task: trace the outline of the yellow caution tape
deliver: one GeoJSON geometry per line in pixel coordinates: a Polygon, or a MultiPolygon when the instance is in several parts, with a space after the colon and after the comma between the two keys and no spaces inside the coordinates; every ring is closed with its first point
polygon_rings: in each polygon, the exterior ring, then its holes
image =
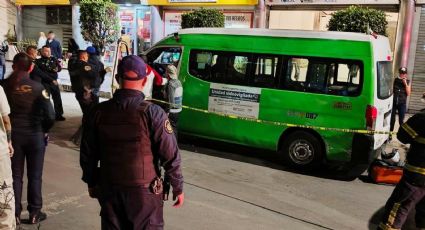
{"type": "MultiPolygon", "coordinates": [[[[313,129],[323,131],[331,131],[348,133],[367,134],[372,135],[377,134],[390,135],[394,135],[398,133],[396,132],[385,131],[367,130],[347,129],[337,128],[333,128],[317,126],[303,125],[287,123],[283,122],[263,120],[251,118],[242,117],[220,113],[215,112],[211,112],[207,110],[191,107],[185,105],[181,105],[182,108],[190,110],[207,114],[211,114],[219,116],[228,118],[248,121],[266,124],[278,126],[302,128],[307,129],[313,129]]],[[[159,102],[159,103],[179,106],[165,101],[154,99],[148,99],[151,101],[159,102]]]]}

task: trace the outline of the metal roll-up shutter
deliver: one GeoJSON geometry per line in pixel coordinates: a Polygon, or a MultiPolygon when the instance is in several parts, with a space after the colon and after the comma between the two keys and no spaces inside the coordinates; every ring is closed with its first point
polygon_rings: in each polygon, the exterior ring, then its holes
{"type": "Polygon", "coordinates": [[[420,110],[425,108],[425,104],[421,102],[421,98],[423,93],[425,93],[425,6],[423,6],[421,12],[420,23],[419,27],[418,42],[416,50],[416,55],[415,59],[414,70],[412,78],[412,94],[410,98],[409,108],[409,112],[415,113],[420,110]]]}

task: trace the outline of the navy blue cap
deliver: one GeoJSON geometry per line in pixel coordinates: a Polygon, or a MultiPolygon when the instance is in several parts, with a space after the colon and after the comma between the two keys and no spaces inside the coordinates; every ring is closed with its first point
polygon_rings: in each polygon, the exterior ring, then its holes
{"type": "Polygon", "coordinates": [[[146,65],[142,58],[138,56],[134,55],[130,55],[125,57],[124,57],[118,66],[118,75],[122,78],[126,80],[132,80],[134,81],[143,79],[147,75],[146,72],[146,65]]]}
{"type": "Polygon", "coordinates": [[[86,51],[88,52],[86,53],[92,54],[96,54],[97,52],[96,53],[96,48],[92,46],[88,46],[90,47],[87,47],[86,51]]]}

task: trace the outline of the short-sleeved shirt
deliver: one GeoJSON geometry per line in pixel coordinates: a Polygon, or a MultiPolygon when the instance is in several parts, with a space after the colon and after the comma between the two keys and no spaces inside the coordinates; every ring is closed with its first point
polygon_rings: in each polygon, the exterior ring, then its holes
{"type": "Polygon", "coordinates": [[[7,98],[4,91],[2,87],[0,85],[0,157],[3,157],[4,154],[8,154],[8,144],[7,140],[6,129],[3,122],[3,118],[2,117],[10,114],[10,109],[7,98]]]}

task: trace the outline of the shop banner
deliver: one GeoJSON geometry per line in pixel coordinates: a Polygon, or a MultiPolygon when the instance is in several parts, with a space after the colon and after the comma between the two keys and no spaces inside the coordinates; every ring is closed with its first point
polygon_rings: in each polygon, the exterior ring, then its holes
{"type": "Polygon", "coordinates": [[[255,88],[239,86],[227,85],[211,83],[210,87],[208,109],[209,112],[248,118],[258,119],[259,115],[259,108],[261,92],[261,88],[255,88]]]}
{"type": "Polygon", "coordinates": [[[266,4],[269,5],[322,5],[358,5],[363,4],[376,5],[399,4],[399,0],[266,0],[266,4]]]}
{"type": "Polygon", "coordinates": [[[164,12],[164,35],[166,36],[170,34],[174,33],[181,29],[181,15],[184,13],[182,12],[164,12]]]}
{"type": "Polygon", "coordinates": [[[236,12],[235,13],[229,12],[228,13],[224,13],[225,15],[225,28],[250,28],[252,27],[253,17],[253,13],[249,12],[244,12],[240,13],[236,12]]]}
{"type": "MultiPolygon", "coordinates": [[[[224,12],[225,18],[225,28],[252,28],[253,20],[253,12],[224,12]]],[[[164,11],[164,36],[177,32],[181,29],[181,15],[185,12],[181,11],[164,11]]]]}
{"type": "Polygon", "coordinates": [[[215,3],[218,1],[216,0],[168,0],[170,4],[171,3],[215,3]]]}

